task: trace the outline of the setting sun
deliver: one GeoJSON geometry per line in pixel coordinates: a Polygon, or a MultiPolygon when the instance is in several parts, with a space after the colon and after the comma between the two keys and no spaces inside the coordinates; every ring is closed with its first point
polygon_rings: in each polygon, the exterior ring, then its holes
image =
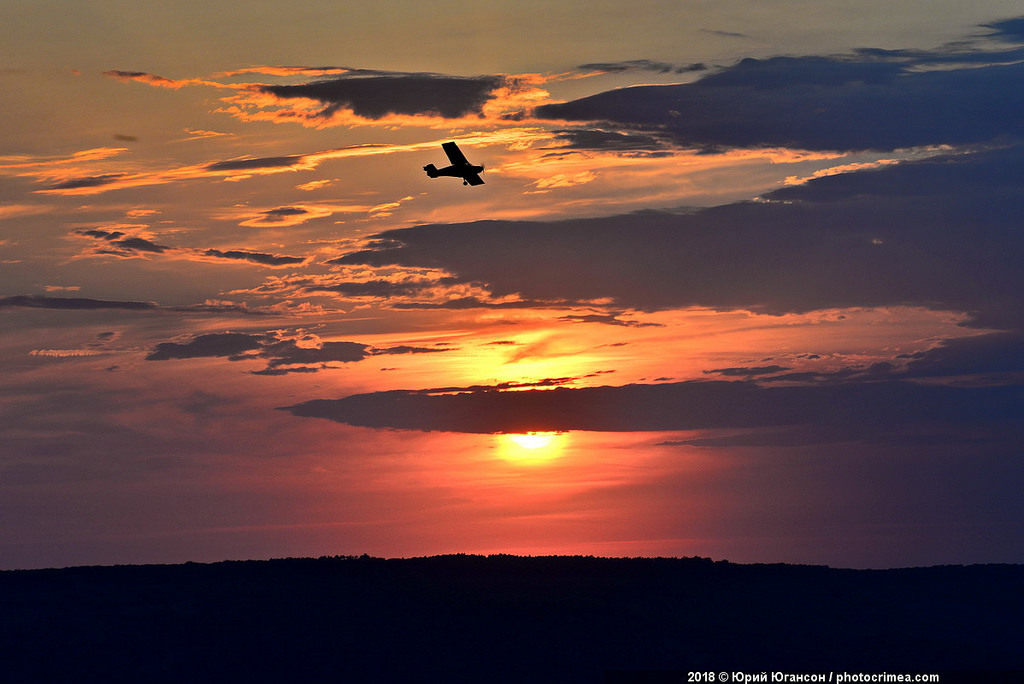
{"type": "Polygon", "coordinates": [[[527,462],[549,461],[561,454],[565,447],[567,433],[561,432],[529,432],[527,433],[509,433],[496,435],[498,442],[499,452],[502,458],[510,461],[527,462]]]}

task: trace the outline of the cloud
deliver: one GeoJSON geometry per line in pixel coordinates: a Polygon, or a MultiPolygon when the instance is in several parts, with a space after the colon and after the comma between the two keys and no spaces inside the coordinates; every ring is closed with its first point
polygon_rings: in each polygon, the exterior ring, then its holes
{"type": "Polygon", "coordinates": [[[611,130],[600,128],[576,128],[553,131],[555,139],[561,144],[556,150],[589,150],[650,155],[656,153],[668,154],[672,147],[671,140],[665,136],[656,132],[640,132],[611,130]]]}
{"type": "Polygon", "coordinates": [[[929,378],[949,376],[976,375],[1003,377],[1018,377],[1024,375],[1024,331],[1013,331],[986,334],[943,341],[941,345],[930,350],[912,355],[904,371],[905,376],[917,378],[929,378]]]}
{"type": "Polygon", "coordinates": [[[443,352],[451,349],[427,348],[402,345],[392,347],[376,348],[366,344],[348,341],[326,341],[284,337],[277,333],[256,334],[226,332],[202,334],[184,342],[166,342],[157,344],[145,359],[149,361],[164,361],[174,359],[221,357],[234,362],[246,360],[266,360],[266,368],[252,373],[259,375],[280,375],[299,372],[316,372],[330,368],[330,363],[354,363],[376,355],[413,354],[443,352]]]}
{"type": "Polygon", "coordinates": [[[595,71],[605,73],[617,73],[631,71],[651,71],[661,73],[680,73],[706,70],[707,66],[701,63],[694,63],[683,66],[643,59],[614,62],[591,63],[580,65],[578,69],[584,71],[595,71]]]}
{"type": "Polygon", "coordinates": [[[155,87],[177,89],[187,86],[205,86],[232,91],[217,111],[248,121],[290,122],[315,127],[347,124],[354,125],[391,124],[397,121],[415,125],[434,125],[440,121],[520,118],[525,110],[548,99],[548,93],[538,87],[547,79],[536,74],[457,76],[434,73],[415,73],[341,67],[250,67],[249,68],[216,74],[207,78],[172,79],[141,71],[112,70],[103,73],[118,80],[145,83],[155,87]],[[225,80],[255,74],[293,81],[297,77],[315,77],[303,83],[236,82],[225,80]]]}
{"type": "Polygon", "coordinates": [[[137,252],[139,251],[157,253],[162,253],[171,248],[166,246],[157,244],[149,240],[138,237],[129,237],[119,240],[117,240],[112,243],[125,250],[137,252]]]}
{"type": "Polygon", "coordinates": [[[241,260],[268,266],[282,266],[295,265],[305,263],[308,259],[304,257],[296,257],[238,250],[234,250],[222,251],[214,249],[208,249],[202,252],[202,256],[231,260],[241,260]]]}
{"type": "Polygon", "coordinates": [[[207,357],[240,357],[247,352],[261,348],[264,344],[266,337],[240,333],[212,333],[198,336],[186,343],[180,343],[168,342],[157,344],[154,350],[146,356],[146,360],[153,361],[207,357]]]}
{"type": "Polygon", "coordinates": [[[40,295],[14,295],[0,298],[0,308],[18,308],[79,311],[112,310],[145,311],[168,311],[192,314],[239,314],[247,316],[279,315],[280,311],[274,308],[250,308],[244,304],[228,302],[207,301],[200,304],[173,306],[166,306],[153,302],[106,300],[83,298],[52,297],[40,295]]]}
{"type": "Polygon", "coordinates": [[[52,212],[54,207],[45,205],[27,204],[6,204],[0,207],[0,220],[4,220],[44,214],[52,212]]]}
{"type": "Polygon", "coordinates": [[[299,225],[313,217],[322,217],[330,215],[331,211],[315,211],[308,208],[292,206],[288,206],[266,210],[262,212],[255,218],[243,222],[239,225],[258,227],[277,226],[288,226],[299,225]]]}
{"type": "Polygon", "coordinates": [[[482,76],[467,78],[428,74],[393,74],[352,77],[346,74],[336,78],[295,85],[270,85],[258,87],[261,92],[268,93],[281,100],[308,99],[322,103],[323,107],[315,116],[326,119],[342,109],[351,110],[356,116],[373,120],[392,114],[439,116],[445,118],[459,118],[472,114],[481,115],[483,105],[497,89],[507,83],[502,76],[482,76]]]}
{"type": "MultiPolygon", "coordinates": [[[[255,176],[313,170],[328,161],[429,150],[435,150],[450,137],[442,139],[404,144],[360,144],[302,154],[267,157],[246,157],[158,169],[140,170],[135,166],[109,158],[124,152],[124,148],[101,148],[83,151],[67,157],[30,157],[24,156],[0,158],[0,173],[32,178],[47,185],[33,192],[41,194],[72,196],[92,195],[125,189],[209,179],[240,181],[255,176]]],[[[459,141],[467,145],[527,145],[532,141],[549,138],[548,134],[537,128],[516,127],[486,132],[469,133],[460,137],[459,141]]],[[[330,209],[334,211],[370,211],[375,205],[341,205],[330,209]]],[[[258,223],[264,217],[252,219],[258,223]]],[[[269,214],[266,218],[273,219],[275,215],[269,214]]]]}
{"type": "Polygon", "coordinates": [[[208,163],[205,168],[211,171],[231,171],[265,169],[293,168],[305,164],[306,157],[302,155],[290,155],[284,156],[257,158],[246,158],[208,163]]]}
{"type": "Polygon", "coordinates": [[[1024,148],[1010,147],[964,155],[949,155],[816,179],[767,194],[762,201],[737,203],[682,213],[658,212],[546,222],[490,221],[397,229],[377,234],[363,249],[334,260],[341,264],[439,268],[466,282],[478,283],[497,298],[553,302],[608,300],[615,309],[654,310],[698,306],[727,310],[743,309],[766,313],[796,313],[843,307],[915,306],[970,314],[975,324],[1006,328],[1024,326],[1024,274],[1015,256],[1024,251],[1024,239],[1015,217],[1024,214],[1024,148]],[[529,268],[524,268],[522,254],[530,254],[529,268]]]}
{"type": "Polygon", "coordinates": [[[1018,17],[994,22],[983,25],[985,28],[993,29],[993,36],[1014,42],[1019,42],[1024,41],[1024,17],[1018,17]]]}
{"type": "MultiPolygon", "coordinates": [[[[342,267],[339,271],[331,274],[292,274],[268,277],[261,285],[251,289],[236,291],[235,294],[272,295],[281,298],[292,299],[314,297],[327,295],[338,299],[372,304],[376,307],[407,310],[460,310],[477,308],[496,309],[567,308],[590,304],[585,302],[526,300],[516,296],[496,296],[480,284],[453,276],[443,270],[428,268],[345,268],[341,258],[328,260],[325,264],[342,267]]],[[[611,322],[616,314],[602,317],[602,322],[611,322]]],[[[617,325],[634,325],[623,319],[617,325]]]]}
{"type": "Polygon", "coordinates": [[[760,375],[768,375],[783,372],[791,369],[786,367],[775,365],[768,366],[746,367],[736,367],[713,369],[704,371],[705,374],[715,374],[734,377],[750,377],[760,375]]]}
{"type": "Polygon", "coordinates": [[[298,123],[309,128],[342,125],[442,125],[453,121],[476,122],[505,122],[521,118],[524,112],[549,98],[547,92],[539,87],[546,79],[537,75],[485,75],[465,77],[431,73],[388,72],[369,70],[348,70],[331,78],[321,78],[304,83],[234,85],[236,93],[223,99],[224,106],[216,111],[247,121],[270,121],[280,123],[298,123]]]}
{"type": "Polygon", "coordinates": [[[437,302],[397,302],[392,304],[392,308],[413,310],[417,309],[428,310],[464,310],[481,308],[482,309],[529,309],[573,306],[578,304],[577,302],[518,299],[495,300],[473,296],[450,298],[437,302]]]}
{"type": "Polygon", "coordinates": [[[414,354],[431,353],[451,351],[451,349],[445,348],[434,348],[418,347],[406,345],[399,345],[397,346],[374,350],[371,353],[375,355],[401,355],[414,354]]]}
{"type": "Polygon", "coordinates": [[[145,72],[117,70],[111,70],[102,73],[105,75],[123,81],[135,81],[145,83],[152,86],[163,88],[177,89],[194,83],[191,81],[183,81],[175,80],[145,72]]]}
{"type": "Polygon", "coordinates": [[[61,298],[36,295],[14,295],[0,298],[0,308],[31,308],[69,310],[91,310],[114,309],[139,310],[155,310],[160,307],[154,302],[103,300],[87,298],[61,298]]]}
{"type": "Polygon", "coordinates": [[[530,185],[538,189],[535,192],[547,192],[554,188],[562,188],[585,184],[596,180],[598,175],[591,171],[588,170],[571,174],[558,174],[537,180],[530,185]]]}
{"type": "Polygon", "coordinates": [[[418,297],[423,295],[424,291],[432,290],[440,285],[453,284],[460,282],[456,279],[450,278],[441,278],[436,280],[416,279],[395,281],[380,279],[374,280],[334,282],[329,284],[313,285],[306,288],[307,292],[331,292],[343,297],[370,297],[388,299],[395,297],[418,297]]]}
{"type": "Polygon", "coordinates": [[[105,148],[92,148],[74,153],[69,156],[35,156],[25,155],[0,157],[0,169],[32,169],[48,167],[56,167],[104,160],[127,151],[127,148],[105,148]]]}
{"type": "Polygon", "coordinates": [[[66,191],[99,188],[105,186],[114,184],[119,180],[124,178],[126,174],[115,173],[96,176],[74,178],[54,183],[46,187],[44,191],[66,191]]]}
{"type": "Polygon", "coordinates": [[[197,260],[214,260],[244,261],[270,267],[292,266],[308,262],[309,258],[264,253],[245,250],[230,250],[177,248],[159,244],[138,234],[146,227],[132,224],[125,224],[103,228],[85,229],[77,230],[72,234],[99,240],[103,246],[86,253],[90,255],[111,255],[126,258],[145,256],[139,252],[150,254],[167,254],[182,258],[197,260]]]}
{"type": "Polygon", "coordinates": [[[908,354],[901,354],[888,361],[876,362],[866,366],[852,366],[829,372],[807,372],[784,373],[788,368],[776,366],[747,369],[719,369],[704,372],[735,376],[772,375],[760,378],[761,383],[784,383],[788,382],[813,383],[899,381],[938,381],[985,386],[1020,384],[1024,376],[1024,331],[1014,330],[1003,332],[990,332],[944,340],[932,348],[908,354]],[[746,373],[760,370],[764,373],[746,373]]]}
{"type": "Polygon", "coordinates": [[[799,428],[807,441],[872,439],[936,432],[969,436],[990,428],[1013,429],[1024,416],[1024,386],[960,387],[893,382],[816,385],[763,388],[751,382],[711,381],[606,387],[538,389],[502,392],[493,388],[385,391],[333,399],[313,400],[283,408],[298,416],[324,418],[356,426],[477,433],[586,430],[591,431],[655,431],[799,428]]]}
{"type": "Polygon", "coordinates": [[[321,189],[330,185],[335,181],[331,180],[323,179],[301,184],[296,186],[296,189],[304,191],[313,191],[321,189]]]}
{"type": "Polygon", "coordinates": [[[59,358],[69,358],[90,356],[103,355],[105,351],[85,349],[35,349],[30,352],[31,356],[59,358]]]}
{"type": "MultiPolygon", "coordinates": [[[[534,112],[539,118],[572,121],[597,121],[644,128],[671,136],[678,146],[712,149],[736,147],[787,147],[812,150],[884,150],[940,144],[969,145],[1024,134],[1024,120],[1014,114],[1024,106],[1024,53],[952,50],[910,52],[865,50],[848,55],[745,59],[733,66],[712,72],[694,83],[640,86],[609,91],[569,102],[540,105],[534,112]]],[[[1002,24],[1002,34],[1018,38],[1014,23],[1002,24]]]]}
{"type": "Polygon", "coordinates": [[[318,347],[299,347],[294,340],[284,340],[275,343],[264,345],[260,352],[260,356],[269,359],[268,368],[274,368],[284,365],[298,365],[321,364],[332,362],[354,362],[361,361],[369,355],[369,346],[361,343],[340,341],[336,342],[324,342],[318,347]]]}
{"type": "Polygon", "coordinates": [[[751,37],[744,33],[710,29],[700,29],[701,32],[723,37],[740,38],[748,38],[751,37]]]}
{"type": "Polygon", "coordinates": [[[568,322],[581,323],[597,323],[625,327],[663,327],[663,324],[650,322],[645,322],[620,318],[624,312],[618,312],[599,313],[581,314],[572,314],[559,317],[557,320],[568,322]]]}

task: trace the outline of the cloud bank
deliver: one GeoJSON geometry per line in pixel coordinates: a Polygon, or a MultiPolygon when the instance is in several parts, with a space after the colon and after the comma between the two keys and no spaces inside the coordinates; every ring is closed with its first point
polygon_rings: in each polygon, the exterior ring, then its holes
{"type": "Polygon", "coordinates": [[[478,433],[585,430],[592,431],[667,431],[769,428],[769,432],[759,433],[762,443],[778,437],[773,431],[785,427],[790,440],[798,430],[804,442],[863,441],[939,433],[964,439],[1003,436],[1005,431],[1020,432],[1018,425],[1024,414],[1024,386],[964,387],[887,382],[763,388],[751,382],[710,381],[570,389],[528,390],[507,392],[483,389],[452,392],[448,390],[393,391],[354,395],[340,399],[309,401],[284,408],[296,415],[324,418],[356,426],[478,433]]]}
{"type": "MultiPolygon", "coordinates": [[[[544,104],[534,112],[541,119],[611,123],[670,136],[679,146],[708,149],[740,147],[786,147],[811,150],[885,150],[941,144],[969,145],[1024,133],[1024,121],[1016,114],[1024,103],[1024,49],[1016,45],[991,48],[961,44],[933,51],[865,50],[839,56],[783,56],[764,59],[745,59],[732,66],[709,73],[694,83],[622,88],[563,103],[544,104]]],[[[1019,19],[989,24],[994,38],[1020,42],[1019,19]]]]}
{"type": "Polygon", "coordinates": [[[820,178],[766,195],[763,200],[715,207],[686,214],[658,212],[552,222],[492,221],[398,229],[376,235],[367,248],[334,260],[339,264],[441,268],[466,282],[481,283],[497,296],[517,294],[524,299],[547,301],[612,299],[619,308],[653,310],[693,306],[781,313],[843,307],[915,306],[968,313],[978,325],[1014,327],[1024,324],[1024,275],[1016,257],[1024,248],[1024,237],[1015,218],[1024,212],[1024,156],[1018,147],[957,155],[820,178]]]}

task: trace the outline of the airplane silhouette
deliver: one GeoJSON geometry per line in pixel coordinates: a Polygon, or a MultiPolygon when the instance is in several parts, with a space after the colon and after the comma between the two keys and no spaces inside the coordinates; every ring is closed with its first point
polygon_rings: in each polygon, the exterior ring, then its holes
{"type": "Polygon", "coordinates": [[[424,168],[429,178],[436,178],[440,176],[448,176],[462,178],[464,185],[481,185],[485,183],[479,175],[485,167],[470,164],[455,142],[446,142],[441,145],[451,163],[449,166],[439,169],[433,164],[427,164],[424,168]]]}

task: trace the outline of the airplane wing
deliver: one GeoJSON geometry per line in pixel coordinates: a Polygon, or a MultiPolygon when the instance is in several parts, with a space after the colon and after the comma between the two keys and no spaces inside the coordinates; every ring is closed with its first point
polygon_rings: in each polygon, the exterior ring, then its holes
{"type": "Polygon", "coordinates": [[[463,177],[470,186],[475,186],[484,184],[483,180],[479,174],[470,174],[463,177]]]}
{"type": "Polygon", "coordinates": [[[468,161],[455,142],[447,142],[442,144],[442,147],[452,165],[458,166],[463,165],[469,165],[468,161]]]}

